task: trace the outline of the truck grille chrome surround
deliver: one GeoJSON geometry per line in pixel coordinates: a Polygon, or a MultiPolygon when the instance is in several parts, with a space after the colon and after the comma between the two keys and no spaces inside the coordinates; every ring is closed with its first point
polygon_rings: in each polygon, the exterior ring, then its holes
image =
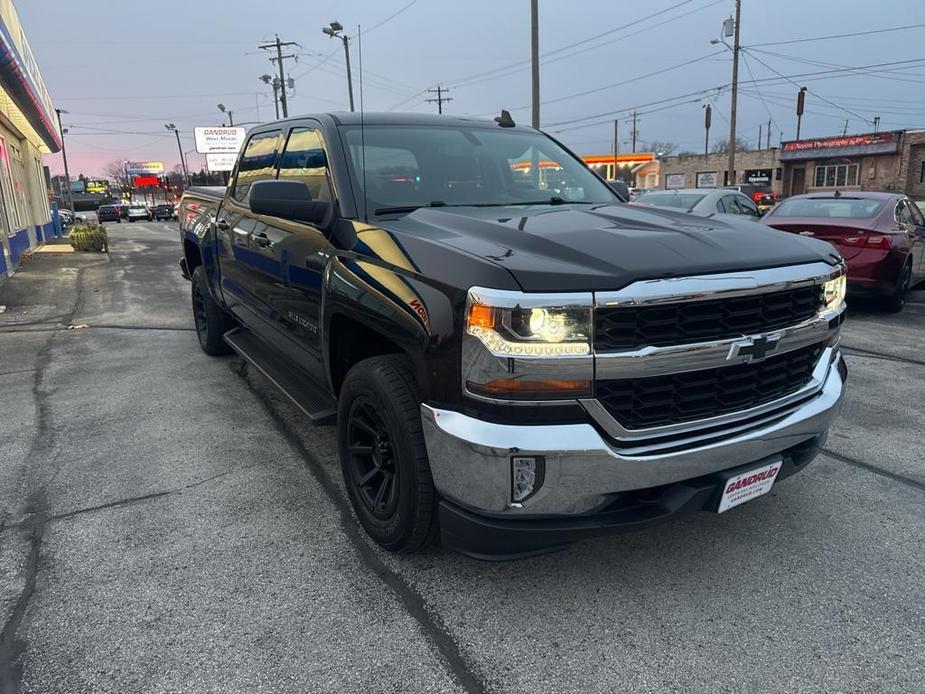
{"type": "Polygon", "coordinates": [[[766,422],[769,417],[781,416],[820,391],[831,363],[846,305],[824,306],[822,285],[845,271],[843,266],[815,263],[760,271],[637,282],[618,292],[595,293],[595,380],[593,397],[579,401],[618,448],[669,449],[685,441],[689,445],[766,422]],[[627,311],[626,334],[621,336],[612,330],[618,309],[627,311]],[[712,333],[705,333],[703,316],[714,316],[712,333]],[[732,330],[737,320],[743,328],[773,326],[773,330],[732,330]],[[632,345],[627,349],[612,351],[612,345],[632,345]],[[780,325],[784,317],[793,317],[794,323],[780,325]]]}

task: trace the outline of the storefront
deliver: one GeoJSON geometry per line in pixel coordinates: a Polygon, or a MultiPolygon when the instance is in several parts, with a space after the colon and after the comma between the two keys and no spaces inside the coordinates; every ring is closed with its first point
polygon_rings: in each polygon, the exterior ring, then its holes
{"type": "Polygon", "coordinates": [[[606,180],[622,180],[631,186],[652,187],[658,183],[658,164],[655,154],[651,152],[644,153],[632,153],[618,154],[616,158],[616,166],[614,154],[592,155],[585,155],[581,158],[588,166],[606,180]],[[646,186],[646,176],[651,173],[654,177],[654,185],[646,186]],[[646,165],[654,164],[654,170],[650,172],[646,165]],[[641,172],[642,181],[638,176],[641,172]]]}
{"type": "Polygon", "coordinates": [[[838,190],[843,191],[859,190],[901,192],[917,198],[925,197],[925,131],[888,131],[884,132],[784,142],[780,156],[783,168],[783,188],[786,195],[838,190]]]}
{"type": "Polygon", "coordinates": [[[22,255],[44,241],[55,229],[51,219],[48,193],[41,159],[42,155],[59,151],[61,146],[55,111],[15,9],[11,0],[0,0],[0,252],[0,280],[15,270],[22,255]]]}

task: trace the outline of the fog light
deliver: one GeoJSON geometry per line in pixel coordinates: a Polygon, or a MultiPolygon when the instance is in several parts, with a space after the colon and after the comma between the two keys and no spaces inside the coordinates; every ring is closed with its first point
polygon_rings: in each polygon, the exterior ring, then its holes
{"type": "Polygon", "coordinates": [[[532,496],[541,488],[545,475],[545,459],[537,456],[517,456],[512,458],[512,502],[520,503],[532,496]]]}

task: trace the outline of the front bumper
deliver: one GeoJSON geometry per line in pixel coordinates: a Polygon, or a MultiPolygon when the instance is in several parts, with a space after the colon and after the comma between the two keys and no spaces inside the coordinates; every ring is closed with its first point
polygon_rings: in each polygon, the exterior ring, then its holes
{"type": "Polygon", "coordinates": [[[610,532],[625,527],[635,527],[683,513],[708,508],[719,484],[716,474],[782,453],[785,464],[779,479],[808,464],[839,410],[843,395],[845,370],[841,356],[835,354],[821,389],[811,398],[750,428],[741,426],[688,446],[645,455],[629,455],[612,444],[595,426],[588,424],[521,426],[491,423],[451,411],[422,406],[423,428],[435,486],[442,497],[440,514],[445,543],[468,554],[492,556],[539,551],[579,539],[576,535],[610,532]],[[546,460],[543,486],[531,497],[519,505],[511,502],[511,456],[541,456],[546,460]],[[630,493],[636,498],[658,499],[641,515],[612,515],[612,508],[630,493]],[[528,528],[531,540],[506,550],[508,534],[523,538],[528,528]],[[564,535],[553,531],[557,527],[568,528],[564,535]]]}

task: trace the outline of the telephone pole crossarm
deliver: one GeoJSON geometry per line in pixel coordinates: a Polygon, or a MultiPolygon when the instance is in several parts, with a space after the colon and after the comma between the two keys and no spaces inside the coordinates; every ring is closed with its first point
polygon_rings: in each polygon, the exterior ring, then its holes
{"type": "Polygon", "coordinates": [[[452,101],[452,97],[443,96],[450,90],[439,85],[436,88],[427,90],[428,93],[433,93],[437,95],[435,98],[425,100],[429,103],[436,103],[438,107],[438,114],[442,114],[443,103],[452,101]]]}
{"type": "Polygon", "coordinates": [[[286,82],[284,70],[284,60],[289,59],[298,59],[295,54],[283,55],[282,48],[288,46],[300,46],[295,42],[283,42],[277,34],[275,42],[258,46],[260,49],[269,50],[275,49],[276,53],[276,57],[271,57],[270,60],[277,64],[279,72],[279,99],[283,117],[288,118],[288,105],[286,91],[286,82]]]}

